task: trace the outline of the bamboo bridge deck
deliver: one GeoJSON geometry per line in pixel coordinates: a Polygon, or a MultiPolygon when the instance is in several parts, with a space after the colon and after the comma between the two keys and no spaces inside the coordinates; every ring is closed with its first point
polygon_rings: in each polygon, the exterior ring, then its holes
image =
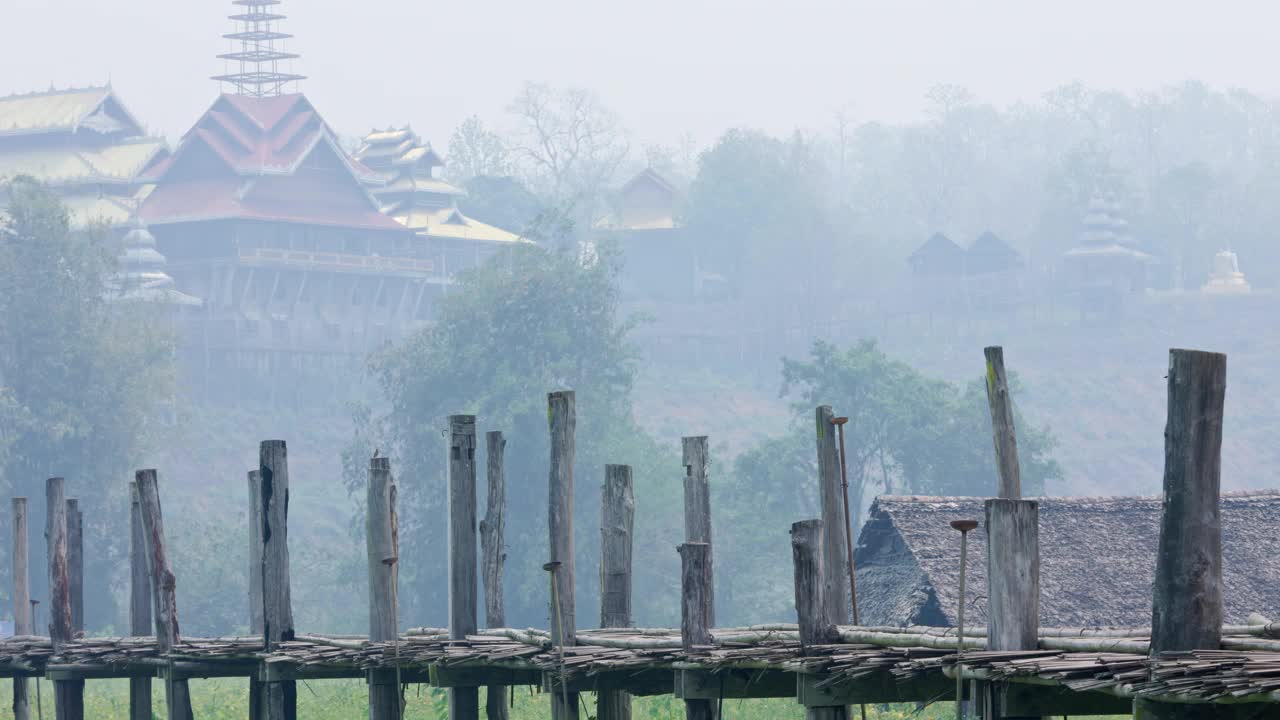
{"type": "MultiPolygon", "coordinates": [[[[242,677],[309,679],[365,678],[374,670],[396,670],[402,684],[424,683],[439,687],[530,686],[551,690],[564,686],[575,692],[625,690],[634,695],[674,694],[679,697],[710,699],[794,697],[804,705],[953,701],[957,657],[952,630],[839,628],[844,637],[881,637],[877,644],[853,642],[801,647],[795,627],[781,624],[716,632],[713,645],[682,649],[679,630],[613,628],[578,632],[578,644],[559,650],[543,630],[495,629],[451,641],[444,629],[420,629],[401,636],[398,642],[371,642],[362,637],[301,635],[265,651],[261,637],[182,638],[169,653],[161,652],[154,637],[88,638],[70,641],[57,653],[48,637],[15,637],[0,642],[0,676],[94,679],[148,676],[181,678],[242,677]],[[952,647],[927,647],[916,641],[930,633],[952,647]]],[[[1276,650],[1203,650],[1147,657],[1134,633],[1112,631],[1103,636],[1052,634],[1043,643],[1080,641],[1097,650],[965,651],[958,665],[965,679],[1000,682],[1020,690],[1007,706],[1026,713],[1085,714],[1127,713],[1135,697],[1182,703],[1244,704],[1280,702],[1280,643],[1257,638],[1271,632],[1258,625],[1251,634],[1227,636],[1223,643],[1274,645],[1276,650]]],[[[981,648],[981,637],[965,644],[981,648]]]]}

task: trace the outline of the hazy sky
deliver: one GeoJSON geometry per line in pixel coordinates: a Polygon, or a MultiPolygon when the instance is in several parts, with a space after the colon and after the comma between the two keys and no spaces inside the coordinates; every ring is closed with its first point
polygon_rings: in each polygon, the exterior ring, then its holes
{"type": "MultiPolygon", "coordinates": [[[[1156,0],[1041,2],[1034,0],[891,0],[869,1],[649,0],[631,2],[547,0],[285,0],[285,30],[298,35],[289,48],[305,55],[294,69],[311,77],[300,86],[339,132],[353,136],[376,126],[408,123],[441,148],[458,121],[473,113],[494,122],[525,80],[591,87],[620,114],[638,143],[675,141],[686,133],[703,144],[731,125],[749,125],[775,132],[827,125],[834,112],[844,108],[855,120],[917,118],[925,90],[939,82],[961,84],[997,104],[1036,100],[1045,89],[1078,79],[1093,86],[1131,90],[1193,79],[1280,95],[1275,34],[1280,12],[1268,2],[1156,0]]],[[[231,5],[225,0],[0,0],[0,94],[111,81],[141,120],[174,141],[212,101],[219,87],[207,77],[223,70],[213,55],[225,51],[231,5]]]]}

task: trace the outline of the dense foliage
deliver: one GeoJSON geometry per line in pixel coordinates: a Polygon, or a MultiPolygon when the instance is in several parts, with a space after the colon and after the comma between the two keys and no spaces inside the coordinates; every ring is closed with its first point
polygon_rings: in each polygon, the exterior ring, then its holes
{"type": "Polygon", "coordinates": [[[598,248],[589,262],[575,254],[527,245],[464,277],[442,302],[434,325],[376,358],[372,366],[390,404],[385,415],[366,417],[364,435],[347,454],[348,475],[360,488],[365,460],[380,436],[401,469],[402,538],[411,561],[401,567],[412,590],[401,595],[412,612],[425,617],[443,617],[447,599],[443,582],[445,562],[445,442],[441,438],[448,414],[467,413],[478,415],[478,431],[506,431],[508,574],[508,622],[519,625],[544,622],[546,519],[548,457],[547,392],[560,389],[574,389],[577,401],[576,523],[580,608],[593,607],[598,536],[599,486],[606,462],[636,465],[637,494],[653,498],[662,493],[648,484],[658,477],[659,451],[635,423],[630,410],[636,357],[626,334],[633,323],[618,316],[615,253],[607,247],[598,248]]]}
{"type": "MultiPolygon", "coordinates": [[[[989,412],[984,379],[960,385],[927,377],[903,362],[888,357],[870,340],[843,350],[821,341],[815,343],[807,360],[784,359],[783,394],[794,401],[794,426],[788,434],[763,440],[736,458],[730,490],[723,493],[726,541],[735,551],[730,558],[728,598],[735,608],[746,607],[763,616],[783,616],[789,612],[789,596],[769,583],[759,582],[762,574],[784,580],[791,565],[786,546],[779,542],[779,528],[750,521],[766,506],[772,515],[798,519],[817,515],[817,472],[814,415],[817,406],[828,405],[849,418],[844,430],[853,528],[861,527],[861,510],[872,494],[959,495],[992,495],[996,481],[989,412]]],[[[1024,494],[1042,495],[1061,472],[1051,453],[1055,442],[1048,429],[1028,424],[1014,407],[1024,494]]],[[[1015,378],[1012,382],[1015,398],[1020,390],[1015,378]]]]}
{"type": "MultiPolygon", "coordinates": [[[[100,550],[86,555],[86,587],[109,587],[125,533],[116,532],[124,518],[126,482],[150,428],[156,423],[159,404],[173,397],[173,345],[171,335],[147,308],[110,302],[116,251],[107,232],[100,228],[72,230],[66,210],[52,193],[30,180],[18,179],[8,186],[9,204],[0,223],[0,425],[8,452],[4,456],[0,481],[9,494],[29,497],[32,530],[44,526],[44,480],[53,475],[67,478],[67,495],[77,497],[86,516],[85,543],[100,550]]],[[[108,602],[90,603],[86,623],[94,627],[114,619],[108,602]]],[[[43,544],[32,538],[32,568],[43,567],[43,544]]],[[[32,572],[34,597],[43,597],[44,573],[32,572]]]]}

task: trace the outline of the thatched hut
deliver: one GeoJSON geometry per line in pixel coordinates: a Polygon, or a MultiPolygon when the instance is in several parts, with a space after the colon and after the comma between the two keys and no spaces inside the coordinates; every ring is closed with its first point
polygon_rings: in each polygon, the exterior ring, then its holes
{"type": "MultiPolygon", "coordinates": [[[[1159,533],[1161,499],[1157,497],[1113,497],[1105,498],[1040,498],[1041,627],[1147,627],[1151,621],[1151,592],[1159,533]]],[[[959,535],[948,524],[955,519],[984,519],[983,498],[967,497],[877,497],[855,550],[859,607],[863,625],[954,625],[958,591],[959,535]]],[[[1222,505],[1225,605],[1226,621],[1243,623],[1253,611],[1276,619],[1280,613],[1280,490],[1223,494],[1222,505]]],[[[968,620],[976,624],[986,623],[986,535],[982,527],[970,535],[968,620]]]]}

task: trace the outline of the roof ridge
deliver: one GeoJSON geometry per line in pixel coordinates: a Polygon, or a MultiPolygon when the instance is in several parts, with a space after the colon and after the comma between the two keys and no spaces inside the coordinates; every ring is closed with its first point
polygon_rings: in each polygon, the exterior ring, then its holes
{"type": "Polygon", "coordinates": [[[52,87],[47,90],[35,91],[31,91],[23,93],[13,93],[8,95],[0,96],[0,102],[7,100],[36,98],[99,91],[110,93],[114,89],[108,84],[102,85],[91,85],[83,87],[53,88],[52,87]]]}
{"type": "MultiPolygon", "coordinates": [[[[1110,496],[1038,496],[1023,498],[1031,500],[1047,500],[1057,504],[1092,504],[1122,501],[1161,501],[1162,495],[1114,495],[1110,496]]],[[[951,502],[979,502],[994,498],[987,496],[927,496],[878,495],[874,501],[890,504],[925,504],[951,502]]],[[[1220,493],[1220,498],[1276,497],[1280,499],[1280,489],[1258,489],[1256,490],[1234,490],[1220,493]]]]}

